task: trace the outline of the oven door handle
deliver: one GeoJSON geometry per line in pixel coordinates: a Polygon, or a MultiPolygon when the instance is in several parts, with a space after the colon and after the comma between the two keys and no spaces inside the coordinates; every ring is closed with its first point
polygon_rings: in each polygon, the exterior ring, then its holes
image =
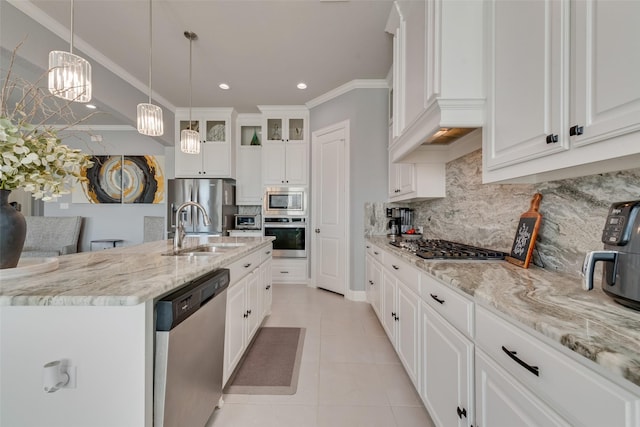
{"type": "Polygon", "coordinates": [[[269,225],[265,223],[264,226],[265,229],[270,228],[276,229],[279,228],[283,229],[288,228],[305,228],[306,230],[307,226],[305,225],[297,225],[293,224],[281,225],[269,225]]]}

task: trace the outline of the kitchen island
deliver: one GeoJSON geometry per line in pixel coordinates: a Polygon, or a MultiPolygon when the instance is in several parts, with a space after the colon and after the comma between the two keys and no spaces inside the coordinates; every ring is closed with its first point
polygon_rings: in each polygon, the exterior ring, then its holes
{"type": "Polygon", "coordinates": [[[58,270],[39,275],[0,280],[0,425],[95,426],[152,426],[153,413],[153,365],[154,305],[157,300],[195,279],[211,271],[229,266],[260,250],[271,247],[273,238],[187,237],[184,244],[186,250],[209,244],[243,244],[213,256],[172,256],[172,241],[159,241],[128,247],[76,254],[60,257],[58,270]],[[70,367],[71,386],[50,394],[43,391],[43,365],[58,359],[70,367]]]}

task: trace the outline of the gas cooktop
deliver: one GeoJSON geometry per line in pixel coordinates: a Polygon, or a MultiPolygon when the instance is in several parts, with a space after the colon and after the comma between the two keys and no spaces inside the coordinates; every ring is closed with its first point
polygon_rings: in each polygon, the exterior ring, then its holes
{"type": "Polygon", "coordinates": [[[466,260],[503,260],[506,254],[502,252],[489,249],[481,248],[450,241],[437,239],[417,239],[415,240],[405,240],[390,242],[391,245],[411,252],[424,259],[442,259],[451,260],[455,259],[466,260]]]}

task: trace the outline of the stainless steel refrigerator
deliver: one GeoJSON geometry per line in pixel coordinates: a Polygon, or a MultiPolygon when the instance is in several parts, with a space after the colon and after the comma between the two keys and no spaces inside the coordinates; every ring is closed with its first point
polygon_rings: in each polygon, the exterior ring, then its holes
{"type": "Polygon", "coordinates": [[[208,227],[204,223],[202,215],[197,208],[189,206],[184,208],[180,214],[187,234],[228,235],[227,230],[234,228],[234,215],[238,210],[235,201],[235,180],[229,179],[205,179],[181,178],[168,180],[167,194],[168,198],[167,209],[167,226],[168,238],[172,238],[176,228],[176,212],[180,205],[188,201],[196,202],[202,205],[211,219],[211,223],[208,227]]]}

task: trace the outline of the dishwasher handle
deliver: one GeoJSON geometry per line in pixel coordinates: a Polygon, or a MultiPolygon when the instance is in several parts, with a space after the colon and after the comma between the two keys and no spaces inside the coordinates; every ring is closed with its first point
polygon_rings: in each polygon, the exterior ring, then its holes
{"type": "Polygon", "coordinates": [[[230,279],[229,274],[229,269],[218,269],[194,280],[158,301],[155,308],[156,316],[156,331],[170,331],[192,315],[213,298],[217,296],[221,293],[228,287],[230,279]]]}

